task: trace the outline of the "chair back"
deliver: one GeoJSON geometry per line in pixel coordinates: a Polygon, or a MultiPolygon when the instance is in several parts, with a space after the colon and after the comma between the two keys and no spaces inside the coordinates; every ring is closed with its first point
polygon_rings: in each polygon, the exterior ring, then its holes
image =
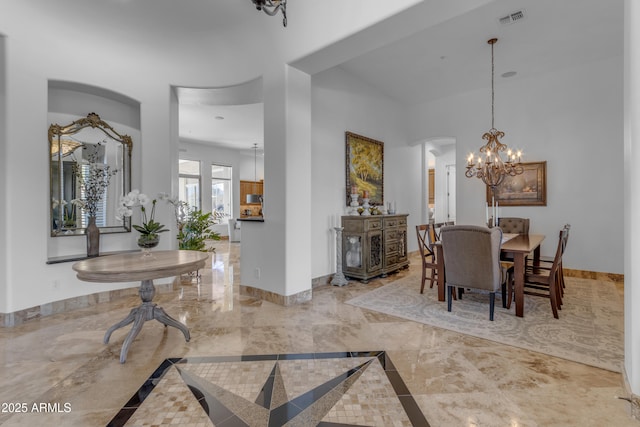
{"type": "Polygon", "coordinates": [[[563,240],[563,245],[562,249],[563,255],[566,248],[568,242],[570,227],[571,227],[570,224],[565,224],[564,228],[565,232],[563,240]]]}
{"type": "Polygon", "coordinates": [[[502,278],[500,262],[500,249],[502,237],[502,232],[500,228],[492,228],[470,225],[454,225],[441,228],[441,240],[443,251],[446,276],[445,281],[448,286],[479,289],[495,292],[501,288],[502,278]]]}
{"type": "Polygon", "coordinates": [[[502,217],[498,219],[498,226],[502,229],[503,233],[512,234],[529,234],[529,226],[530,222],[529,218],[507,217],[502,217]]]}
{"type": "Polygon", "coordinates": [[[428,256],[432,256],[433,252],[432,247],[428,244],[429,238],[429,229],[432,224],[421,224],[416,226],[416,231],[418,243],[418,247],[421,257],[423,260],[428,256]]]}
{"type": "Polygon", "coordinates": [[[433,224],[434,228],[434,242],[440,240],[440,230],[445,226],[450,226],[456,224],[452,221],[449,221],[445,222],[437,223],[433,224]]]}
{"type": "Polygon", "coordinates": [[[549,276],[553,277],[555,276],[562,261],[562,257],[566,246],[566,242],[568,237],[569,229],[565,227],[559,232],[558,244],[554,258],[553,263],[550,269],[549,276]]]}

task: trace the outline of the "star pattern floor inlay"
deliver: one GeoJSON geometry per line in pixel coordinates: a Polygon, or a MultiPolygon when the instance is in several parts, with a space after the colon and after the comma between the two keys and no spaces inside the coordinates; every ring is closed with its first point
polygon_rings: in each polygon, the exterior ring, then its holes
{"type": "Polygon", "coordinates": [[[242,426],[269,427],[292,426],[350,427],[363,426],[430,426],[385,351],[361,352],[263,355],[259,356],[177,358],[165,360],[112,420],[108,426],[143,426],[164,425],[238,427],[242,426]]]}

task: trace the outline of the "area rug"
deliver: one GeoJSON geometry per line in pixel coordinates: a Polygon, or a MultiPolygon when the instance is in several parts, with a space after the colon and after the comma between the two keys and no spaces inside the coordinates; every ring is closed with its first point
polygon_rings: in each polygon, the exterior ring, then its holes
{"type": "Polygon", "coordinates": [[[497,293],[494,321],[489,321],[489,294],[466,292],[461,300],[453,300],[451,313],[447,311],[447,303],[437,301],[437,288],[425,289],[424,294],[419,294],[420,282],[415,276],[409,276],[346,301],[350,305],[497,342],[617,372],[622,371],[624,341],[623,336],[623,301],[613,283],[579,278],[566,278],[566,286],[563,306],[558,319],[553,319],[549,299],[525,295],[524,318],[515,317],[515,303],[510,310],[502,308],[502,301],[497,293]]]}

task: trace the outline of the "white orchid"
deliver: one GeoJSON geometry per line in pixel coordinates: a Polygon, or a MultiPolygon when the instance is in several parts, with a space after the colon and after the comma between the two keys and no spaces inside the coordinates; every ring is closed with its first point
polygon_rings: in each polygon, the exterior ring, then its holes
{"type": "Polygon", "coordinates": [[[134,189],[125,196],[121,196],[119,206],[116,210],[116,217],[119,221],[123,221],[125,217],[131,217],[133,214],[133,207],[140,206],[142,217],[142,226],[133,225],[133,228],[140,232],[143,235],[157,235],[157,233],[168,231],[163,225],[155,221],[154,220],[156,199],[151,200],[146,194],[142,193],[138,190],[134,189]],[[145,206],[151,202],[153,205],[148,219],[145,206]]]}
{"type": "Polygon", "coordinates": [[[121,221],[126,217],[130,217],[133,215],[133,211],[132,207],[143,206],[149,203],[149,197],[143,193],[140,193],[139,189],[134,189],[127,194],[120,197],[120,202],[118,207],[116,210],[116,218],[121,221]]]}

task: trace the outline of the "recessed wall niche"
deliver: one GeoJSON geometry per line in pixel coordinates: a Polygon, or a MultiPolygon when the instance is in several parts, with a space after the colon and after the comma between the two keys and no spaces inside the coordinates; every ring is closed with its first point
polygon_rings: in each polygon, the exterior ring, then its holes
{"type": "MultiPolygon", "coordinates": [[[[131,169],[132,186],[139,182],[140,160],[141,123],[140,102],[122,94],[103,88],[74,82],[52,80],[48,81],[48,110],[46,126],[43,126],[42,139],[42,151],[48,148],[47,130],[51,124],[65,125],[86,117],[90,113],[95,113],[105,122],[114,128],[120,134],[130,136],[133,142],[131,169]]],[[[86,239],[84,234],[73,234],[66,238],[48,238],[47,253],[48,258],[72,256],[86,252],[86,239]]],[[[116,250],[123,249],[117,246],[127,244],[121,239],[101,239],[101,251],[116,250]]]]}

